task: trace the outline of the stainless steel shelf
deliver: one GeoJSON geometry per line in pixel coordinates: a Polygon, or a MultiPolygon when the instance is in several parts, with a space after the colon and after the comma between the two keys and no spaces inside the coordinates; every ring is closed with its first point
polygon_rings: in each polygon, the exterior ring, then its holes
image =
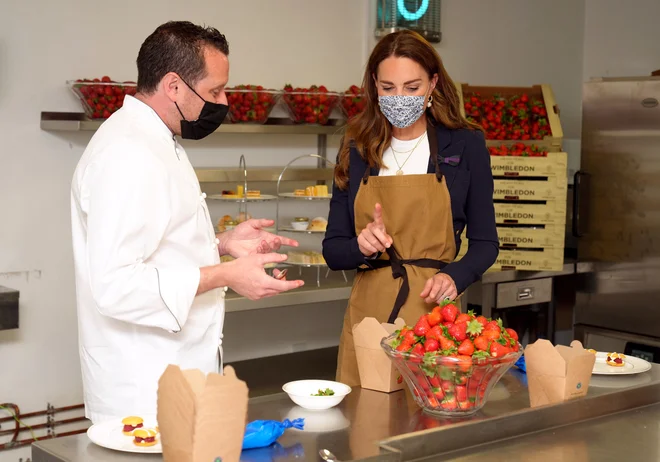
{"type": "MultiPolygon", "coordinates": [[[[228,123],[221,125],[215,133],[254,134],[274,134],[289,135],[293,134],[306,135],[341,135],[344,125],[343,120],[337,120],[335,124],[326,126],[316,125],[293,124],[289,119],[270,119],[264,124],[234,124],[228,123]]],[[[84,113],[68,112],[42,112],[40,126],[42,130],[51,131],[96,131],[104,121],[87,119],[84,113]]]]}
{"type": "MultiPolygon", "coordinates": [[[[196,168],[195,171],[200,183],[220,183],[239,182],[244,180],[244,171],[241,169],[227,168],[196,168]]],[[[333,179],[333,168],[327,168],[307,167],[303,168],[288,169],[286,177],[282,181],[293,181],[297,182],[308,181],[312,182],[321,181],[331,182],[333,179]]],[[[250,183],[265,182],[277,182],[283,168],[279,167],[257,167],[249,169],[249,179],[250,183]]]]}
{"type": "MultiPolygon", "coordinates": [[[[353,275],[347,272],[348,282],[344,282],[342,275],[333,272],[327,279],[321,278],[321,287],[317,287],[315,280],[310,277],[303,277],[306,283],[302,288],[292,291],[283,293],[276,296],[256,301],[252,301],[230,290],[226,296],[226,304],[225,309],[227,313],[272,308],[329,302],[329,301],[348,300],[352,289],[353,275]]],[[[297,274],[290,270],[287,279],[293,280],[300,278],[297,274]]]]}

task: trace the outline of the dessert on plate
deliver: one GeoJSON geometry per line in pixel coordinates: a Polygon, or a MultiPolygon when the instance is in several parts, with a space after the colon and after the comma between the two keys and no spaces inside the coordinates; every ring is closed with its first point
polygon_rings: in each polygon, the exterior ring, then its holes
{"type": "Polygon", "coordinates": [[[606,360],[606,364],[607,364],[614,367],[623,367],[625,364],[625,355],[617,353],[608,353],[607,356],[606,360]]]}
{"type": "Polygon", "coordinates": [[[153,446],[157,444],[157,440],[158,430],[150,428],[142,428],[134,431],[133,435],[134,437],[133,443],[137,446],[142,447],[146,447],[153,446]]]}
{"type": "Polygon", "coordinates": [[[143,418],[136,416],[128,416],[122,420],[123,427],[122,432],[127,436],[133,436],[133,433],[135,430],[143,427],[143,418]]]}
{"type": "Polygon", "coordinates": [[[306,228],[310,231],[326,231],[328,222],[325,218],[321,217],[316,217],[310,222],[308,228],[306,228]]]}

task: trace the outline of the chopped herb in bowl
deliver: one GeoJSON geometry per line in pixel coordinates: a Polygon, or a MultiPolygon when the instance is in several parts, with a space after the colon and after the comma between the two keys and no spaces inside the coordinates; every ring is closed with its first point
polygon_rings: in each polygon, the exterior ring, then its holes
{"type": "Polygon", "coordinates": [[[318,393],[310,395],[313,396],[332,396],[335,394],[333,390],[329,388],[327,388],[324,390],[319,389],[318,392],[318,393]]]}

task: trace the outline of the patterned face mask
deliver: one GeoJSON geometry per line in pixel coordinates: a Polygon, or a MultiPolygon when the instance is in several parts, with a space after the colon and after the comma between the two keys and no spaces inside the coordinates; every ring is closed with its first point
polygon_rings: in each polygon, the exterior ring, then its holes
{"type": "Polygon", "coordinates": [[[410,126],[416,122],[422,115],[426,107],[427,100],[426,96],[394,95],[378,96],[379,106],[381,111],[392,125],[398,128],[405,128],[410,126]]]}

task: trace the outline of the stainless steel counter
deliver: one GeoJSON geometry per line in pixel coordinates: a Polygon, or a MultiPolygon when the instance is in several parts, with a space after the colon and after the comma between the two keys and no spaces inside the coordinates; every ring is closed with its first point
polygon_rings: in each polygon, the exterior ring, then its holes
{"type": "MultiPolygon", "coordinates": [[[[593,377],[587,398],[530,410],[525,375],[511,369],[493,391],[485,408],[473,417],[461,419],[436,418],[423,414],[406,392],[387,394],[355,388],[339,407],[328,411],[315,413],[296,408],[286,395],[281,394],[257,398],[250,401],[249,419],[279,419],[304,417],[307,423],[304,431],[288,430],[275,447],[243,453],[242,461],[271,460],[318,460],[318,449],[329,448],[341,461],[362,460],[405,461],[422,459],[467,461],[511,459],[511,454],[515,454],[514,460],[557,461],[617,460],[633,456],[634,460],[657,460],[658,414],[660,410],[660,366],[655,364],[651,371],[636,376],[618,377],[593,377]],[[650,441],[655,441],[655,446],[647,448],[650,441]],[[492,451],[497,451],[498,457],[492,458],[492,451]],[[645,451],[636,458],[635,451],[645,451]],[[593,457],[607,453],[610,457],[593,457]]],[[[37,442],[33,447],[32,462],[122,462],[159,461],[162,457],[119,453],[95,446],[84,435],[37,442]]]]}

